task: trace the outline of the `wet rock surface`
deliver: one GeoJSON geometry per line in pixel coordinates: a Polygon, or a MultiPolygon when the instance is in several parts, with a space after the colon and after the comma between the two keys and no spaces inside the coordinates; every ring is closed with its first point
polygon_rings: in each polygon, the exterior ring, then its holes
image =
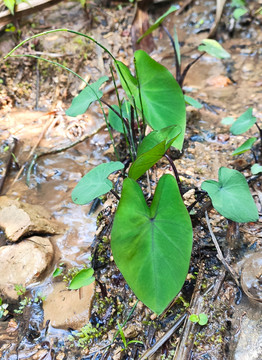
{"type": "Polygon", "coordinates": [[[19,298],[14,288],[15,285],[21,285],[25,287],[42,279],[45,272],[50,266],[54,255],[52,244],[48,238],[35,236],[28,238],[17,244],[4,246],[0,247],[0,291],[6,296],[13,298],[19,298]]]}
{"type": "Polygon", "coordinates": [[[63,232],[65,227],[58,223],[53,220],[48,212],[42,206],[36,205],[32,205],[16,200],[11,199],[5,196],[0,196],[0,226],[4,231],[8,241],[14,242],[18,241],[22,237],[29,236],[34,233],[43,234],[55,234],[63,232]]]}
{"type": "Polygon", "coordinates": [[[91,308],[94,295],[95,284],[93,283],[78,290],[69,290],[64,282],[53,283],[53,287],[51,291],[47,288],[42,292],[45,297],[44,306],[43,304],[45,322],[49,319],[51,326],[58,328],[66,329],[70,328],[78,330],[82,327],[90,320],[91,308]]]}

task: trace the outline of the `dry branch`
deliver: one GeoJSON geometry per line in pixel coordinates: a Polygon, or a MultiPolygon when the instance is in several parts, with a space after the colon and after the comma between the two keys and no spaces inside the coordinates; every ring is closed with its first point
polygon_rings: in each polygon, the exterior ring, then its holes
{"type": "Polygon", "coordinates": [[[11,14],[10,10],[6,9],[6,10],[0,12],[0,29],[7,24],[14,21],[14,19],[18,19],[25,15],[28,15],[35,12],[54,5],[60,2],[62,0],[30,0],[27,2],[23,2],[19,4],[15,7],[15,15],[11,14]]]}

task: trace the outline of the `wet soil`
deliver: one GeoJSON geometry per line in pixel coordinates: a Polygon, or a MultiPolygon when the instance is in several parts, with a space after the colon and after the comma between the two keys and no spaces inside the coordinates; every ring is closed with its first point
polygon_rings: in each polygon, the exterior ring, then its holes
{"type": "MultiPolygon", "coordinates": [[[[94,104],[86,114],[73,119],[66,116],[64,112],[72,99],[82,88],[81,81],[60,69],[34,59],[13,58],[1,64],[0,84],[1,126],[0,135],[2,148],[11,136],[19,138],[15,154],[20,165],[27,165],[14,183],[18,171],[14,163],[8,175],[1,194],[32,204],[39,204],[45,207],[56,220],[66,225],[67,231],[51,238],[55,251],[55,258],[46,278],[41,282],[28,288],[27,296],[34,299],[37,293],[48,294],[62,282],[51,275],[62,262],[67,274],[73,267],[94,266],[96,277],[96,289],[90,313],[87,305],[88,326],[95,328],[94,335],[80,338],[72,331],[83,326],[82,319],[71,327],[59,328],[45,321],[41,302],[33,302],[21,315],[11,316],[17,304],[10,304],[10,316],[4,317],[0,323],[0,351],[3,359],[137,359],[156,344],[180,318],[189,306],[191,312],[208,314],[209,322],[202,328],[187,321],[169,336],[152,357],[156,359],[172,359],[177,350],[176,359],[247,359],[261,359],[261,305],[240,289],[216,257],[216,251],[209,234],[204,214],[205,203],[196,208],[192,219],[194,226],[194,246],[188,279],[178,299],[161,317],[157,317],[139,301],[136,306],[136,299],[114,264],[110,249],[110,230],[116,203],[113,197],[108,196],[97,221],[97,215],[102,209],[101,205],[90,215],[90,205],[80,206],[71,203],[71,192],[79,179],[92,168],[113,156],[110,136],[103,127],[103,116],[99,107],[94,104]],[[117,329],[117,319],[121,324],[130,317],[124,331],[126,339],[143,341],[143,345],[134,344],[122,351],[122,339],[118,336],[110,348],[103,348],[112,341],[117,329]],[[65,151],[39,157],[35,165],[29,153],[41,137],[34,153],[40,154],[69,146],[73,142],[86,135],[86,140],[65,151]],[[33,167],[29,177],[30,163],[33,167]]],[[[227,5],[217,35],[223,46],[231,55],[230,59],[221,61],[205,54],[189,72],[184,85],[185,92],[204,104],[199,111],[188,106],[188,125],[183,155],[175,161],[182,183],[187,206],[193,202],[202,182],[207,179],[217,179],[218,169],[222,166],[237,168],[250,180],[253,158],[250,152],[232,158],[231,153],[251,135],[258,136],[256,128],[241,136],[231,136],[228,126],[221,124],[221,119],[228,116],[238,117],[250,106],[259,123],[262,118],[261,16],[252,18],[248,15],[238,21],[232,30],[232,9],[227,5]]],[[[132,67],[131,25],[135,10],[132,4],[113,3],[110,8],[91,5],[84,10],[79,3],[65,1],[60,4],[24,18],[19,23],[19,32],[2,32],[0,39],[0,52],[2,56],[21,40],[33,34],[53,28],[68,28],[89,34],[102,43],[119,59],[132,67]]],[[[96,46],[80,37],[62,33],[39,38],[19,49],[18,53],[27,53],[55,55],[55,60],[72,69],[87,80],[95,81],[102,75],[110,75],[110,58],[96,46]]],[[[240,225],[239,234],[230,233],[230,224],[212,209],[209,214],[211,225],[224,254],[239,275],[253,252],[260,258],[262,241],[261,222],[240,225]]],[[[214,21],[215,1],[196,2],[178,16],[174,14],[165,22],[171,33],[176,24],[184,66],[198,55],[196,48],[214,21]]],[[[154,31],[155,50],[150,54],[175,74],[174,57],[170,44],[161,30],[154,31]]],[[[249,183],[261,216],[261,178],[249,183]]],[[[151,176],[152,184],[165,172],[173,173],[164,159],[151,176]]],[[[154,20],[169,7],[168,3],[153,4],[149,16],[154,20]]],[[[115,101],[109,85],[105,89],[107,101],[115,101]]],[[[253,12],[257,2],[251,0],[248,5],[253,12]]],[[[59,311],[59,303],[52,311],[59,311]]]]}

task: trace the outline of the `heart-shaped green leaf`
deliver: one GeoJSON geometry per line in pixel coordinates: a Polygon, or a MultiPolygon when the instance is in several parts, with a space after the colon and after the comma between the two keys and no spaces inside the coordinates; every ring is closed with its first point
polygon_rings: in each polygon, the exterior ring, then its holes
{"type": "Polygon", "coordinates": [[[163,175],[159,181],[156,189],[154,198],[150,208],[148,208],[141,189],[135,181],[129,178],[124,180],[122,194],[114,221],[111,236],[111,243],[114,259],[127,282],[138,298],[157,314],[161,313],[181,289],[185,280],[188,270],[192,246],[192,227],[189,215],[181,197],[177,183],[172,175],[163,175]]]}
{"type": "Polygon", "coordinates": [[[211,39],[204,39],[201,41],[201,45],[198,48],[199,51],[203,51],[209,54],[210,55],[215,57],[219,59],[228,58],[230,58],[230,54],[215,40],[211,39]]]}
{"type": "MultiPolygon", "coordinates": [[[[108,121],[114,130],[115,130],[121,133],[124,133],[123,122],[121,118],[115,113],[110,108],[109,110],[108,117],[108,121]]],[[[121,106],[122,113],[122,117],[126,118],[129,123],[130,123],[131,110],[131,106],[129,102],[127,101],[125,101],[121,106]]],[[[121,115],[119,106],[115,105],[112,105],[113,108],[121,115]]]]}
{"type": "Polygon", "coordinates": [[[196,108],[196,109],[200,109],[204,106],[201,103],[189,96],[185,95],[184,94],[184,98],[187,105],[188,104],[196,108]]]}
{"type": "Polygon", "coordinates": [[[85,113],[91,104],[93,102],[99,99],[103,96],[103,94],[101,90],[99,90],[102,84],[108,80],[108,76],[104,76],[100,78],[100,79],[84,88],[73,100],[71,106],[66,111],[66,115],[74,117],[81,114],[85,113]]]}
{"type": "Polygon", "coordinates": [[[253,164],[251,168],[252,175],[253,174],[255,175],[261,173],[262,171],[262,166],[256,163],[257,164],[253,164]]]}
{"type": "Polygon", "coordinates": [[[232,153],[233,156],[242,154],[243,153],[250,150],[257,139],[256,137],[252,137],[247,140],[239,147],[232,153]]]}
{"type": "Polygon", "coordinates": [[[172,5],[166,12],[155,21],[153,25],[149,27],[147,31],[137,40],[137,44],[138,43],[145,37],[150,34],[156,29],[157,29],[160,25],[165,19],[169,14],[177,10],[178,10],[179,7],[174,5],[172,5]]]}
{"type": "Polygon", "coordinates": [[[107,178],[110,174],[114,172],[124,168],[124,164],[117,162],[102,163],[90,171],[81,179],[72,192],[72,199],[74,203],[81,205],[87,204],[96,198],[100,196],[105,194],[111,190],[113,186],[112,182],[107,178]]]}
{"type": "Polygon", "coordinates": [[[182,127],[181,135],[176,139],[172,145],[181,150],[183,145],[184,137],[185,133],[186,119],[185,103],[183,93],[180,87],[170,72],[166,68],[155,61],[145,51],[139,50],[135,52],[136,75],[139,80],[139,86],[137,79],[133,77],[128,68],[120,62],[117,62],[116,65],[119,69],[120,78],[122,86],[129,98],[131,103],[134,105],[134,101],[138,110],[143,113],[147,122],[155,131],[173,125],[178,125],[182,127]],[[140,98],[142,102],[141,106],[140,98]]]}
{"type": "Polygon", "coordinates": [[[243,174],[242,174],[236,170],[223,167],[219,168],[219,181],[209,180],[203,182],[201,186],[203,190],[207,191],[212,201],[214,208],[223,216],[236,222],[249,222],[258,220],[258,212],[250,191],[246,180],[243,174]]]}
{"type": "Polygon", "coordinates": [[[136,180],[142,175],[158,161],[160,160],[176,138],[180,135],[181,131],[180,126],[173,125],[162,129],[153,131],[146,136],[138,148],[137,158],[131,166],[129,172],[128,176],[133,179],[136,180]]]}
{"type": "Polygon", "coordinates": [[[252,114],[253,110],[254,109],[250,108],[240,116],[237,119],[233,124],[230,129],[230,132],[234,135],[238,135],[243,133],[250,129],[256,122],[256,116],[255,118],[252,114]]]}
{"type": "Polygon", "coordinates": [[[73,278],[71,282],[70,281],[69,289],[74,290],[78,289],[84,286],[86,286],[94,282],[95,278],[93,276],[94,272],[95,271],[91,268],[87,269],[83,269],[78,272],[73,278]]]}

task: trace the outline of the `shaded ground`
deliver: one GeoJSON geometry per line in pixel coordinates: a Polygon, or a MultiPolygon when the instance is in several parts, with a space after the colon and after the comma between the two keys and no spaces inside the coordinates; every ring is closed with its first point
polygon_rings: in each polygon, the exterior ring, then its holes
{"type": "MultiPolygon", "coordinates": [[[[151,347],[177,323],[191,301],[189,309],[193,313],[207,313],[209,320],[208,325],[202,328],[187,321],[170,335],[154,356],[155,359],[172,359],[177,349],[176,359],[247,359],[261,359],[261,310],[258,303],[252,303],[239,289],[216,257],[216,250],[210,237],[203,211],[205,204],[195,209],[196,213],[192,218],[194,226],[194,246],[188,278],[180,297],[159,319],[139,301],[124,330],[126,339],[143,341],[143,345],[130,345],[127,350],[121,351],[122,340],[119,336],[110,348],[103,349],[113,338],[117,330],[116,319],[122,324],[129,316],[137,300],[114,265],[109,246],[109,233],[115,208],[115,199],[108,197],[96,231],[96,217],[101,207],[92,215],[88,215],[90,206],[81,207],[71,203],[70,194],[76,183],[86,172],[112,155],[109,134],[102,129],[95,135],[91,135],[101,128],[103,119],[100,109],[95,106],[86,114],[76,119],[66,117],[64,113],[72,98],[82,87],[80,80],[48,64],[32,59],[9,59],[1,68],[1,140],[3,144],[12,134],[19,139],[15,154],[20,164],[28,162],[18,181],[13,183],[18,171],[14,166],[6,181],[2,194],[28,203],[43,205],[54,218],[68,227],[64,233],[51,238],[54,249],[54,259],[43,281],[28,288],[28,296],[34,297],[38,292],[50,294],[60,281],[52,278],[52,271],[63,262],[67,271],[75,266],[89,265],[91,251],[97,282],[90,324],[83,338],[90,342],[84,351],[77,347],[77,341],[69,341],[70,327],[79,328],[83,325],[80,321],[61,330],[43,321],[41,303],[32,303],[22,315],[16,315],[18,327],[7,318],[1,323],[0,338],[2,359],[121,359],[136,359],[151,347]],[[44,129],[45,133],[35,152],[40,153],[65,147],[82,136],[91,136],[86,141],[64,152],[40,157],[31,174],[28,187],[25,183],[27,170],[32,158],[27,156],[44,129]],[[32,336],[32,320],[36,316],[38,324],[37,336],[32,336]],[[90,327],[95,329],[92,341],[90,327]]],[[[237,22],[234,31],[229,29],[232,10],[228,5],[217,36],[232,58],[222,61],[205,56],[192,68],[185,82],[185,91],[205,105],[200,111],[188,107],[188,123],[184,153],[176,162],[186,196],[187,206],[193,202],[202,182],[207,179],[216,179],[219,166],[232,167],[242,171],[247,178],[251,177],[250,169],[253,159],[250,152],[236,158],[231,156],[232,151],[245,140],[247,135],[233,136],[229,133],[229,127],[221,125],[221,119],[227,116],[237,117],[251,106],[258,122],[262,120],[261,63],[262,34],[260,21],[248,16],[237,22]]],[[[110,9],[90,5],[85,11],[78,2],[64,2],[20,21],[21,39],[48,29],[63,27],[88,33],[101,42],[119,59],[128,65],[132,64],[132,49],[130,31],[135,9],[130,5],[113,4],[110,9]]],[[[97,47],[80,37],[61,32],[36,40],[19,49],[18,53],[56,54],[55,59],[92,82],[102,75],[109,75],[110,59],[97,47]]],[[[212,209],[209,213],[211,225],[223,252],[239,275],[246,259],[255,251],[261,259],[261,223],[240,225],[239,234],[219,215],[212,209]]],[[[207,37],[206,29],[210,27],[215,13],[215,1],[206,1],[188,8],[179,16],[173,15],[166,21],[171,34],[175,22],[181,46],[182,60],[186,64],[196,56],[200,40],[207,37]]],[[[161,31],[155,31],[156,50],[151,55],[175,74],[173,54],[170,44],[161,31]]],[[[0,53],[5,54],[19,42],[17,33],[3,33],[0,39],[0,53]]],[[[251,190],[261,215],[261,184],[259,178],[251,183],[251,190]]],[[[163,159],[151,177],[152,183],[162,175],[163,171],[172,171],[163,159]]],[[[152,17],[156,18],[168,8],[169,3],[152,6],[152,17]]],[[[109,85],[106,89],[108,100],[114,101],[109,85]]],[[[54,313],[60,308],[59,301],[54,307],[54,313]]],[[[252,11],[256,3],[251,1],[249,5],[252,11]]],[[[248,134],[257,135],[255,127],[248,134]]],[[[14,302],[10,311],[18,305],[14,302]]]]}

